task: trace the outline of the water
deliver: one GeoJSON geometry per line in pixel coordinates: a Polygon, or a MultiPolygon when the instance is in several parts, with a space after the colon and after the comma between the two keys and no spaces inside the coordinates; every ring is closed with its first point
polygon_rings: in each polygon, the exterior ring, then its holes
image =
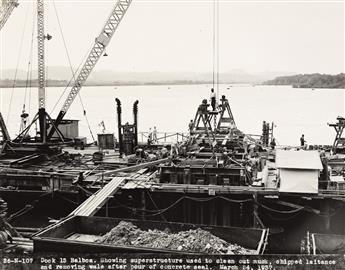
{"type": "MultiPolygon", "coordinates": [[[[264,120],[275,123],[274,135],[278,143],[284,145],[298,145],[300,136],[304,133],[308,144],[332,144],[335,136],[333,128],[328,127],[327,123],[335,122],[337,116],[344,116],[344,90],[338,89],[295,89],[289,86],[264,86],[238,85],[219,85],[219,95],[225,95],[229,100],[238,128],[246,133],[255,134],[261,134],[262,122],[264,120]]],[[[139,131],[148,131],[150,127],[156,126],[158,131],[175,132],[187,132],[189,120],[194,118],[197,107],[204,98],[209,98],[210,85],[144,85],[146,86],[84,87],[81,92],[82,99],[90,122],[91,128],[95,135],[101,131],[99,123],[103,120],[108,131],[116,132],[116,108],[115,97],[119,98],[122,102],[123,122],[133,123],[132,107],[135,100],[139,100],[139,131]]],[[[8,115],[9,106],[12,89],[1,89],[1,111],[7,123],[11,136],[18,134],[21,112],[25,95],[25,88],[16,88],[13,92],[12,105],[8,115]]],[[[91,138],[80,101],[77,97],[65,118],[74,119],[80,119],[80,134],[91,138]]],[[[64,88],[47,88],[47,111],[50,112],[63,92],[64,88]]],[[[26,104],[32,118],[37,109],[37,90],[32,88],[31,95],[28,89],[26,93],[26,104]],[[29,107],[29,96],[31,100],[29,107]]],[[[51,116],[55,118],[65,99],[66,94],[58,104],[51,116]]]]}

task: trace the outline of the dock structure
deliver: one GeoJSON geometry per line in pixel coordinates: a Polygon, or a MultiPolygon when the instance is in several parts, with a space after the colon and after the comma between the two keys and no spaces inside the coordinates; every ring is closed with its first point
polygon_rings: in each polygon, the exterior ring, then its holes
{"type": "MultiPolygon", "coordinates": [[[[2,160],[0,170],[0,194],[4,199],[13,198],[13,194],[29,195],[39,200],[43,196],[49,196],[52,201],[59,199],[68,205],[65,214],[71,218],[98,216],[146,221],[191,223],[209,226],[217,226],[282,230],[293,239],[301,238],[303,227],[313,228],[314,232],[345,233],[345,228],[336,224],[337,219],[345,222],[345,182],[340,174],[345,167],[345,160],[338,159],[328,163],[332,168],[333,174],[337,173],[337,182],[332,181],[336,178],[323,170],[327,167],[327,158],[320,159],[318,151],[292,150],[286,152],[290,155],[300,155],[299,159],[293,158],[296,164],[283,165],[277,161],[281,150],[272,148],[237,129],[228,100],[223,96],[220,105],[215,111],[210,111],[205,101],[199,106],[194,121],[194,126],[188,137],[179,136],[185,140],[169,145],[156,143],[150,144],[139,144],[125,156],[121,156],[117,150],[109,152],[94,148],[82,150],[71,149],[67,152],[50,156],[32,153],[23,157],[2,160]],[[304,154],[312,154],[318,166],[314,168],[302,168],[304,154]],[[297,237],[291,229],[298,224],[302,212],[306,225],[301,227],[301,231],[297,237]],[[301,169],[313,171],[301,175],[301,169]],[[319,173],[323,173],[323,177],[319,178],[319,173]]],[[[277,243],[284,238],[273,235],[272,239],[277,243]]]]}

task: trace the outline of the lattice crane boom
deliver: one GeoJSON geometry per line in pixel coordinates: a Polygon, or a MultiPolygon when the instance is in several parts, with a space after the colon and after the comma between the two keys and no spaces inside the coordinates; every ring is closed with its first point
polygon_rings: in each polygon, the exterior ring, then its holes
{"type": "MultiPolygon", "coordinates": [[[[74,84],[54,123],[56,128],[61,122],[66,113],[81,89],[93,69],[100,58],[103,54],[112,37],[125,14],[131,4],[132,0],[118,0],[114,7],[99,36],[95,39],[95,43],[88,56],[76,79],[74,84]]],[[[52,128],[48,135],[49,140],[52,136],[54,131],[52,128]]]]}
{"type": "Polygon", "coordinates": [[[38,103],[39,109],[41,108],[45,108],[45,54],[44,56],[45,50],[44,43],[45,39],[44,30],[44,5],[43,0],[37,0],[37,28],[38,50],[38,103]]]}
{"type": "Polygon", "coordinates": [[[15,7],[16,7],[20,4],[18,4],[18,0],[2,0],[2,4],[0,10],[0,30],[1,30],[7,21],[15,7]]]}

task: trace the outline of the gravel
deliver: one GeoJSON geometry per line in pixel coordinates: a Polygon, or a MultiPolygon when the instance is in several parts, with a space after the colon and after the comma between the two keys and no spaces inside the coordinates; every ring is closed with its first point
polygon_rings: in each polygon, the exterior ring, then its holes
{"type": "Polygon", "coordinates": [[[144,231],[140,229],[130,222],[121,221],[119,224],[110,231],[104,235],[96,242],[117,245],[143,247],[147,248],[166,249],[200,253],[217,254],[255,254],[256,250],[247,249],[239,245],[233,243],[229,243],[222,239],[213,235],[209,232],[199,228],[194,230],[182,231],[172,234],[168,228],[163,231],[157,229],[144,231]]]}

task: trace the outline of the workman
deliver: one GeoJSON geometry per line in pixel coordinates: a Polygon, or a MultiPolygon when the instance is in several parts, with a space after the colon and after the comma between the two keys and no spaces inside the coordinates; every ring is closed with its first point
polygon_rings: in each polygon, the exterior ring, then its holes
{"type": "Polygon", "coordinates": [[[271,149],[274,150],[276,146],[275,138],[272,138],[271,142],[270,143],[271,149]]]}
{"type": "Polygon", "coordinates": [[[148,138],[147,136],[148,139],[147,144],[150,145],[151,145],[152,141],[152,130],[150,127],[148,134],[148,138]]]}
{"type": "Polygon", "coordinates": [[[224,162],[224,166],[226,166],[229,162],[229,154],[226,147],[223,147],[223,149],[222,153],[221,158],[224,162]]]}
{"type": "Polygon", "coordinates": [[[190,135],[192,135],[192,131],[194,128],[194,123],[192,119],[191,119],[189,123],[189,127],[188,125],[189,129],[189,131],[190,135]]]}
{"type": "Polygon", "coordinates": [[[157,130],[155,125],[152,133],[152,139],[154,143],[157,143],[158,142],[157,137],[157,130]]]}
{"type": "Polygon", "coordinates": [[[300,141],[301,147],[303,147],[304,149],[305,144],[306,140],[305,142],[304,134],[303,133],[300,139],[300,141]]]}
{"type": "Polygon", "coordinates": [[[210,98],[212,109],[214,112],[216,108],[216,93],[215,95],[214,90],[212,87],[211,91],[210,98]]]}
{"type": "Polygon", "coordinates": [[[179,154],[178,147],[177,143],[173,143],[172,145],[171,143],[171,149],[170,153],[171,157],[173,157],[179,154]]]}

